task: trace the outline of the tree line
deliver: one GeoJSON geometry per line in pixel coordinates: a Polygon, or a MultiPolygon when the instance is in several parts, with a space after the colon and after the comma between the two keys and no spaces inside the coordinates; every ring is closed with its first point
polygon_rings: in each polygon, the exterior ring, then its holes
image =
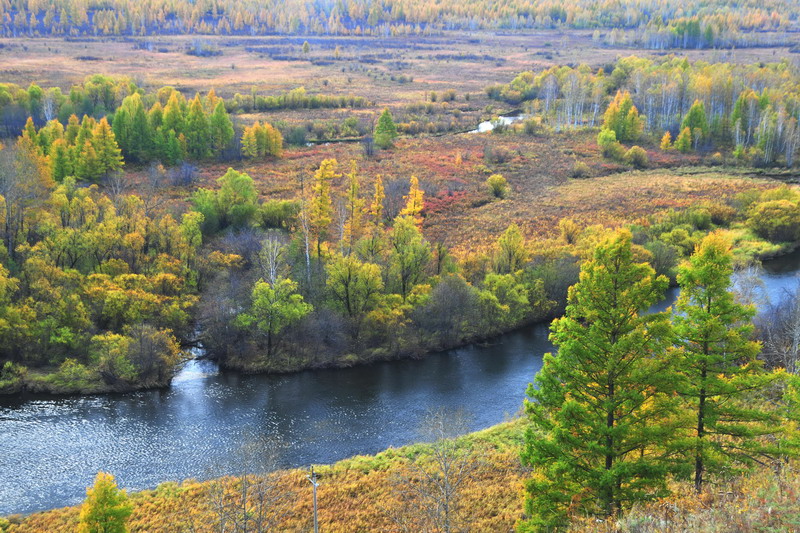
{"type": "Polygon", "coordinates": [[[168,1],[160,0],[143,4],[126,0],[78,2],[74,0],[54,0],[44,3],[26,0],[0,4],[0,30],[4,36],[67,35],[100,35],[199,34],[246,35],[280,33],[284,34],[397,35],[428,34],[445,30],[554,28],[647,28],[653,33],[664,27],[675,36],[676,45],[709,42],[708,28],[712,28],[712,39],[731,26],[752,32],[794,28],[798,6],[786,0],[744,1],[733,6],[722,0],[691,0],[683,3],[679,11],[654,0],[638,0],[618,4],[604,0],[585,0],[567,5],[553,1],[516,0],[512,2],[471,1],[468,5],[450,0],[432,4],[418,0],[365,0],[322,6],[309,0],[257,2],[168,1]],[[696,37],[692,22],[698,19],[700,38],[696,37]]]}
{"type": "Polygon", "coordinates": [[[619,141],[634,141],[645,135],[659,139],[667,131],[675,141],[683,133],[681,149],[730,149],[734,155],[755,164],[770,165],[778,163],[794,166],[800,144],[800,108],[797,104],[800,91],[800,77],[788,62],[752,65],[694,62],[678,57],[654,60],[630,56],[596,71],[585,65],[575,67],[557,66],[538,72],[523,72],[508,84],[487,87],[488,96],[516,105],[524,103],[528,111],[556,130],[602,126],[615,132],[619,141]],[[622,104],[626,112],[635,108],[636,118],[619,115],[622,104]],[[625,124],[620,118],[630,121],[630,131],[623,131],[625,124]]]}

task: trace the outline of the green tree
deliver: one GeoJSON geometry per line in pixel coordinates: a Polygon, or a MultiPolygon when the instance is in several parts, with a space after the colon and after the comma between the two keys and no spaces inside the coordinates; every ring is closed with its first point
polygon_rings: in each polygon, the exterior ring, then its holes
{"type": "Polygon", "coordinates": [[[687,153],[691,151],[692,147],[692,134],[691,130],[687,127],[682,129],[678,136],[675,140],[673,147],[677,150],[682,153],[687,153]]]}
{"type": "Polygon", "coordinates": [[[780,418],[765,407],[765,403],[753,400],[752,396],[777,378],[778,374],[763,371],[762,362],[756,359],[761,346],[751,339],[755,307],[738,304],[729,288],[733,271],[730,244],[719,234],[711,234],[705,238],[686,264],[680,266],[677,280],[681,290],[676,305],[674,324],[678,348],[673,355],[682,378],[678,391],[684,400],[692,421],[690,435],[683,444],[694,465],[694,485],[697,492],[702,491],[706,473],[719,473],[730,470],[733,463],[750,464],[770,454],[780,452],[773,439],[761,439],[766,435],[774,436],[781,433],[780,418]]]}
{"type": "Polygon", "coordinates": [[[671,328],[668,313],[644,313],[651,305],[661,300],[669,282],[664,276],[657,277],[649,264],[634,262],[630,232],[621,230],[598,246],[592,258],[583,264],[579,282],[570,288],[565,316],[553,322],[551,339],[558,348],[557,355],[546,354],[543,368],[527,391],[526,411],[532,424],[526,434],[522,457],[524,464],[534,467],[534,477],[527,482],[526,512],[532,517],[519,528],[523,531],[547,531],[567,525],[569,511],[611,516],[636,502],[665,495],[668,464],[664,458],[664,445],[674,429],[665,419],[673,413],[674,403],[670,389],[673,378],[665,352],[670,340],[671,328]]]}
{"type": "Polygon", "coordinates": [[[93,145],[97,158],[98,172],[107,176],[109,172],[120,169],[124,164],[120,148],[117,144],[114,133],[104,116],[98,123],[95,128],[93,138],[93,145]]]}
{"type": "Polygon", "coordinates": [[[302,295],[297,292],[298,284],[290,279],[278,279],[274,285],[262,280],[256,283],[252,292],[252,305],[249,312],[241,314],[237,319],[239,324],[246,327],[253,325],[266,335],[267,349],[267,357],[272,357],[274,353],[275,337],[284,328],[301,319],[313,310],[312,305],[304,302],[302,295]]]}
{"type": "Polygon", "coordinates": [[[382,113],[379,118],[374,130],[374,141],[376,145],[382,148],[388,148],[393,146],[393,141],[398,135],[397,129],[390,112],[387,107],[382,113]]]}
{"type": "Polygon", "coordinates": [[[516,224],[511,224],[499,238],[495,246],[494,257],[494,270],[498,273],[504,274],[509,273],[513,273],[522,268],[528,259],[529,254],[526,248],[525,240],[519,228],[516,224]]]}
{"type": "Polygon", "coordinates": [[[327,279],[326,284],[332,298],[354,323],[353,337],[357,339],[360,329],[360,325],[364,315],[375,307],[383,289],[383,283],[380,267],[375,264],[362,262],[353,254],[346,256],[335,254],[326,266],[327,279]]]}
{"type": "Polygon", "coordinates": [[[683,119],[681,125],[682,131],[688,128],[692,135],[695,148],[697,147],[701,139],[706,139],[709,133],[709,125],[707,119],[705,108],[703,102],[696,99],[683,119]]]}
{"type": "Polygon", "coordinates": [[[617,141],[636,141],[641,134],[644,126],[644,122],[632,100],[630,93],[618,91],[615,97],[609,105],[605,113],[603,128],[615,131],[617,141]]]}
{"type": "Polygon", "coordinates": [[[128,533],[127,521],[132,512],[132,507],[124,490],[119,490],[113,475],[99,471],[96,477],[93,487],[87,488],[87,495],[80,512],[79,524],[77,529],[78,533],[128,533]]]}
{"type": "Polygon", "coordinates": [[[185,134],[186,138],[188,155],[195,159],[202,159],[208,156],[211,152],[211,144],[209,123],[203,107],[199,94],[197,94],[190,104],[186,120],[186,129],[185,134]]]}
{"type": "Polygon", "coordinates": [[[222,227],[231,226],[239,228],[246,226],[250,222],[258,207],[258,193],[255,188],[252,178],[248,175],[229,168],[225,175],[218,179],[217,182],[220,188],[216,196],[217,211],[219,214],[222,227]]]}
{"type": "Polygon", "coordinates": [[[223,103],[220,97],[209,119],[209,129],[210,133],[211,147],[215,155],[219,156],[232,140],[234,136],[234,132],[233,125],[223,103]]]}
{"type": "Polygon", "coordinates": [[[413,218],[409,216],[398,216],[395,220],[389,236],[390,250],[389,258],[390,266],[390,276],[394,281],[404,302],[413,287],[420,282],[431,256],[431,248],[429,243],[425,241],[413,218]]]}

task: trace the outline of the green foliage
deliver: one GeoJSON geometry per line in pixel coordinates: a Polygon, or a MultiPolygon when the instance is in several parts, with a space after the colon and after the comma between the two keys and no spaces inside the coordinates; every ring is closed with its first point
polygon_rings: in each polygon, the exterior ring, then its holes
{"type": "Polygon", "coordinates": [[[617,140],[616,134],[614,130],[603,128],[599,133],[597,139],[598,146],[599,146],[604,157],[615,160],[619,160],[623,159],[624,149],[622,146],[617,140]]]}
{"type": "Polygon", "coordinates": [[[385,109],[380,116],[374,130],[374,143],[381,148],[389,148],[393,146],[393,141],[398,135],[396,126],[388,109],[385,109]]]}
{"type": "Polygon", "coordinates": [[[756,205],[747,221],[748,226],[758,235],[774,242],[793,242],[800,239],[800,205],[789,200],[771,200],[756,205]]]}
{"type": "Polygon", "coordinates": [[[719,235],[712,234],[705,238],[687,264],[681,266],[677,278],[681,291],[676,304],[676,313],[673,319],[678,347],[671,356],[681,377],[678,388],[689,416],[689,435],[678,443],[694,466],[694,482],[696,491],[701,492],[707,474],[728,473],[734,464],[751,464],[763,461],[771,455],[781,455],[781,448],[774,438],[782,432],[780,416],[772,409],[752,396],[764,390],[778,375],[762,371],[762,362],[755,359],[761,347],[752,339],[755,307],[738,304],[729,288],[733,271],[730,245],[719,235]]]}
{"type": "Polygon", "coordinates": [[[609,516],[635,503],[666,494],[667,453],[664,447],[674,428],[658,423],[674,411],[671,389],[673,380],[664,353],[670,342],[670,325],[667,313],[644,314],[650,306],[661,299],[667,286],[667,278],[657,277],[649,265],[634,263],[630,233],[621,231],[596,248],[593,257],[582,265],[580,283],[571,288],[565,316],[553,322],[551,338],[558,348],[557,355],[546,355],[544,367],[528,390],[527,412],[532,425],[526,434],[522,457],[525,464],[534,468],[534,474],[526,486],[528,496],[525,507],[530,519],[520,526],[520,531],[546,531],[567,525],[569,512],[609,516]]]}
{"type": "Polygon", "coordinates": [[[304,302],[302,294],[297,293],[298,285],[290,279],[277,279],[273,285],[262,280],[256,283],[252,292],[252,304],[249,312],[240,314],[237,319],[239,325],[245,327],[254,326],[267,336],[267,357],[274,356],[275,337],[284,328],[298,321],[313,310],[313,305],[304,302]]]}
{"type": "Polygon", "coordinates": [[[266,200],[259,208],[256,217],[260,226],[266,229],[288,229],[293,225],[300,210],[300,205],[298,201],[284,200],[273,200],[266,200]]]}
{"type": "Polygon", "coordinates": [[[618,91],[615,97],[609,105],[604,115],[604,119],[603,128],[614,132],[618,141],[636,141],[642,133],[644,125],[644,120],[639,115],[638,111],[633,102],[629,92],[622,92],[618,91]]]}
{"type": "Polygon", "coordinates": [[[119,490],[113,476],[103,472],[98,472],[93,486],[87,489],[87,497],[81,509],[77,533],[125,533],[129,531],[127,523],[132,511],[132,507],[124,490],[119,490]]]}
{"type": "Polygon", "coordinates": [[[624,158],[625,163],[626,163],[640,169],[645,168],[649,165],[649,158],[646,151],[642,148],[638,146],[633,146],[625,153],[624,158]]]}
{"type": "Polygon", "coordinates": [[[238,228],[247,226],[250,222],[258,207],[258,194],[255,188],[253,180],[245,173],[238,172],[230,168],[217,182],[220,187],[217,193],[217,203],[221,224],[224,228],[229,225],[238,228]]]}
{"type": "Polygon", "coordinates": [[[425,241],[413,218],[409,216],[399,216],[394,221],[389,237],[390,252],[389,259],[389,271],[392,282],[392,287],[396,287],[404,302],[414,286],[422,281],[423,275],[431,256],[431,248],[429,243],[425,241]]]}
{"type": "Polygon", "coordinates": [[[695,146],[702,139],[706,139],[709,134],[709,126],[706,115],[705,106],[701,100],[695,100],[695,101],[683,119],[680,127],[681,131],[688,129],[693,135],[695,146]]]}
{"type": "Polygon", "coordinates": [[[503,199],[507,197],[510,193],[510,188],[505,177],[500,174],[492,174],[485,182],[487,188],[493,197],[503,199]]]}
{"type": "Polygon", "coordinates": [[[682,129],[675,141],[673,147],[678,151],[682,153],[689,153],[692,149],[692,133],[691,129],[687,127],[682,129]]]}

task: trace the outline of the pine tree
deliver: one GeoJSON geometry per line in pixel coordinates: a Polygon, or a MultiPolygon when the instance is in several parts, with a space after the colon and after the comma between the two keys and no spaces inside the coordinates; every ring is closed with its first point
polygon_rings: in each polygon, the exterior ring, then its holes
{"type": "Polygon", "coordinates": [[[185,132],[185,120],[182,102],[182,95],[178,92],[174,90],[171,94],[164,111],[163,118],[163,127],[167,130],[174,130],[177,136],[185,132]]]}
{"type": "Polygon", "coordinates": [[[695,147],[696,148],[701,139],[706,139],[709,133],[709,128],[705,108],[703,102],[699,100],[695,101],[683,119],[681,126],[682,131],[688,128],[692,135],[695,147]]]}
{"type": "Polygon", "coordinates": [[[189,110],[186,121],[186,138],[188,155],[195,159],[202,159],[208,156],[210,152],[210,136],[209,125],[199,94],[197,94],[190,104],[189,110]]]}
{"type": "Polygon", "coordinates": [[[686,126],[679,134],[674,143],[674,148],[682,153],[687,153],[691,151],[692,147],[692,133],[690,129],[686,126]]]}
{"type": "Polygon", "coordinates": [[[58,139],[51,145],[50,158],[51,172],[53,179],[57,182],[62,182],[64,178],[73,174],[72,163],[68,146],[64,139],[58,139]]]}
{"type": "Polygon", "coordinates": [[[98,123],[95,128],[92,143],[97,157],[98,169],[98,174],[103,174],[107,176],[109,172],[117,170],[124,164],[120,149],[117,144],[114,134],[105,117],[103,117],[98,123]]]}
{"type": "Polygon", "coordinates": [[[779,451],[774,439],[760,439],[766,435],[775,436],[781,433],[780,420],[777,414],[765,408],[765,404],[751,397],[779,376],[762,370],[762,362],[756,359],[761,346],[751,339],[754,328],[755,307],[738,304],[729,288],[733,271],[730,244],[720,234],[711,234],[705,238],[687,263],[679,267],[677,279],[681,289],[676,305],[674,324],[679,347],[673,355],[682,378],[678,391],[684,400],[692,423],[690,437],[684,442],[686,453],[693,459],[695,491],[701,492],[707,473],[719,473],[730,470],[734,463],[749,464],[779,451]]]}
{"type": "Polygon", "coordinates": [[[388,148],[392,146],[394,140],[398,135],[397,128],[387,107],[381,114],[375,127],[374,134],[374,141],[376,145],[382,148],[388,148]]]}
{"type": "Polygon", "coordinates": [[[132,507],[124,490],[119,490],[113,475],[99,471],[96,477],[93,487],[87,488],[87,497],[82,506],[80,513],[79,524],[77,529],[78,533],[128,533],[127,521],[132,512],[132,507]]]}
{"type": "Polygon", "coordinates": [[[346,220],[344,226],[342,238],[342,246],[344,253],[349,254],[352,250],[354,242],[359,239],[362,231],[362,222],[364,211],[365,201],[360,195],[360,186],[356,162],[351,160],[351,172],[347,174],[347,189],[344,195],[346,214],[346,220]]]}
{"type": "Polygon", "coordinates": [[[96,151],[93,146],[91,141],[87,140],[81,148],[75,166],[75,177],[85,180],[92,181],[97,181],[102,174],[96,151]]]}
{"type": "MultiPolygon", "coordinates": [[[[219,156],[232,140],[234,135],[233,125],[223,103],[222,99],[218,97],[218,101],[209,120],[209,126],[212,149],[215,155],[219,156]]],[[[209,94],[209,98],[213,95],[209,94]]]]}
{"type": "Polygon", "coordinates": [[[670,342],[671,328],[668,313],[644,313],[651,305],[661,300],[668,285],[667,277],[657,276],[648,264],[634,262],[630,231],[621,230],[596,248],[592,258],[582,265],[579,283],[570,288],[565,316],[553,322],[551,339],[558,348],[557,355],[546,354],[543,368],[527,391],[526,411],[532,424],[526,435],[522,457],[524,464],[534,467],[534,475],[527,483],[526,512],[532,517],[520,527],[520,531],[546,531],[565,526],[570,512],[612,516],[634,503],[665,495],[668,466],[664,448],[674,429],[667,421],[674,413],[673,377],[665,351],[670,342]]]}
{"type": "MultiPolygon", "coordinates": [[[[65,131],[64,138],[68,145],[74,145],[76,141],[80,128],[80,123],[78,118],[74,113],[69,117],[67,126],[65,131]]],[[[116,124],[116,117],[115,122],[116,124]]]]}

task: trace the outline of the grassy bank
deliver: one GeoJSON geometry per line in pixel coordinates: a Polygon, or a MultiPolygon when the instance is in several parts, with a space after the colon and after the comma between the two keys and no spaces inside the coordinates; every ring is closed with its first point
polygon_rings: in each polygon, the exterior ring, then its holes
{"type": "MultiPolygon", "coordinates": [[[[796,531],[800,524],[800,475],[795,464],[789,464],[780,474],[768,469],[757,470],[747,476],[717,481],[709,491],[698,497],[691,492],[688,483],[673,485],[673,497],[635,508],[623,518],[605,523],[574,517],[573,531],[677,532],[682,531],[707,532],[796,531]]],[[[397,514],[414,512],[408,501],[408,489],[418,482],[420,469],[431,463],[433,448],[427,444],[416,444],[399,448],[392,448],[372,456],[358,456],[316,469],[319,474],[319,518],[321,530],[331,532],[376,531],[402,531],[397,514]]],[[[524,420],[514,420],[461,438],[462,449],[469,451],[473,468],[461,489],[462,505],[467,510],[470,531],[510,531],[522,515],[523,483],[528,474],[520,464],[519,455],[525,424],[524,420]]],[[[189,480],[180,483],[166,482],[156,489],[131,494],[134,512],[129,523],[131,533],[213,532],[218,517],[214,496],[222,485],[227,490],[236,490],[234,477],[208,482],[189,480]]],[[[304,470],[295,469],[277,472],[271,484],[280,497],[273,506],[281,512],[280,531],[308,531],[311,526],[311,490],[304,470]]],[[[0,521],[0,529],[6,533],[64,533],[76,531],[79,507],[69,507],[0,521]]]]}

